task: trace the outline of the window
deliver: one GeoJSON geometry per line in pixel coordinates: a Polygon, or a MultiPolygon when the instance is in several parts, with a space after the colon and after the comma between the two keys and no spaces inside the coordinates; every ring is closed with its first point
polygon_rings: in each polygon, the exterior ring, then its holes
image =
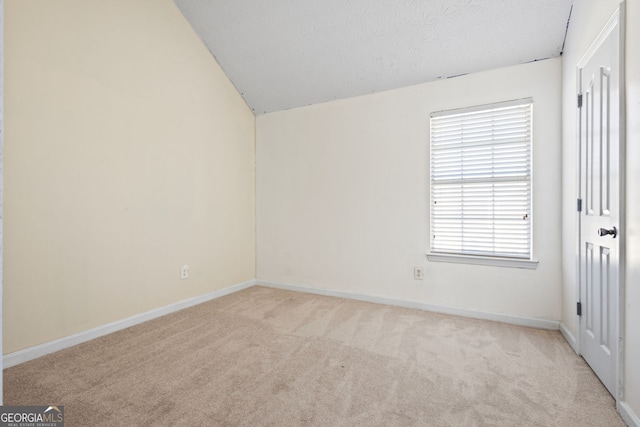
{"type": "Polygon", "coordinates": [[[431,117],[430,170],[430,260],[503,265],[527,268],[535,268],[536,261],[532,261],[531,214],[531,152],[532,130],[532,98],[501,103],[433,113],[431,117]]]}

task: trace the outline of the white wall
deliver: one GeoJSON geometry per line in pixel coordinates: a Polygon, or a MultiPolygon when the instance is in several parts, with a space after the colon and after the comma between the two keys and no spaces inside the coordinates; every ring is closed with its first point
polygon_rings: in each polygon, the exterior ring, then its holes
{"type": "Polygon", "coordinates": [[[560,147],[560,94],[561,60],[556,58],[386,92],[258,116],[256,120],[257,192],[257,280],[361,294],[446,307],[556,321],[560,320],[560,147]],[[434,111],[514,99],[534,97],[534,255],[540,261],[537,270],[527,270],[429,262],[425,255],[428,248],[428,162],[429,114],[434,111]],[[413,266],[425,267],[425,281],[413,280],[413,266]]]}
{"type": "MultiPolygon", "coordinates": [[[[2,306],[3,284],[2,261],[2,257],[3,241],[2,237],[3,225],[2,215],[3,209],[2,203],[3,199],[2,167],[3,137],[4,133],[3,120],[3,106],[4,102],[3,89],[3,73],[4,31],[0,31],[0,407],[3,403],[3,360],[2,356],[3,340],[2,327],[3,311],[2,306]]],[[[4,10],[4,0],[0,0],[0,28],[4,28],[3,20],[4,10]]]]}
{"type": "MultiPolygon", "coordinates": [[[[621,403],[622,413],[636,418],[632,421],[640,425],[640,374],[640,335],[636,329],[640,322],[640,194],[636,186],[640,179],[640,104],[640,3],[634,0],[626,1],[626,94],[627,180],[626,207],[627,222],[625,230],[627,259],[624,291],[626,300],[623,366],[624,395],[621,403]]],[[[562,324],[575,337],[578,333],[578,319],[575,312],[577,282],[576,273],[576,215],[575,211],[576,189],[576,130],[575,126],[576,108],[576,65],[618,6],[620,0],[583,0],[575,1],[564,51],[562,80],[563,90],[563,259],[562,267],[563,295],[562,324]]]]}
{"type": "Polygon", "coordinates": [[[7,0],[4,11],[5,20],[4,249],[4,349],[7,354],[38,345],[255,278],[255,143],[253,114],[173,2],[169,0],[7,0]],[[179,278],[181,264],[190,264],[192,274],[187,281],[179,278]]]}
{"type": "Polygon", "coordinates": [[[640,334],[637,329],[640,324],[640,192],[637,187],[640,182],[640,2],[628,0],[626,10],[626,78],[627,158],[626,166],[628,187],[626,196],[627,234],[627,263],[625,279],[626,283],[625,323],[624,382],[624,401],[635,417],[635,423],[640,427],[640,334]]]}

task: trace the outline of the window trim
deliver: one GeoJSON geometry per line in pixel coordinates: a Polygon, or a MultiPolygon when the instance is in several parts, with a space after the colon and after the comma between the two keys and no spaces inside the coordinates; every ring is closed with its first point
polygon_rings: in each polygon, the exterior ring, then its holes
{"type": "Polygon", "coordinates": [[[429,261],[436,262],[479,265],[516,268],[525,269],[536,269],[538,265],[538,260],[532,259],[526,259],[498,257],[484,256],[471,255],[453,254],[428,252],[426,255],[429,261]]]}
{"type": "MultiPolygon", "coordinates": [[[[529,160],[530,164],[529,185],[529,194],[530,200],[529,209],[531,216],[529,235],[530,242],[529,249],[529,257],[511,257],[457,253],[444,252],[435,252],[431,250],[433,245],[432,216],[433,205],[429,201],[429,250],[426,254],[429,261],[505,267],[528,269],[536,269],[538,264],[533,255],[534,246],[533,237],[533,113],[532,111],[530,121],[529,160]]],[[[533,105],[533,97],[524,98],[454,109],[436,111],[431,113],[430,119],[446,116],[484,111],[508,107],[524,105],[533,105]]],[[[433,184],[431,172],[432,156],[430,148],[429,153],[429,183],[428,187],[430,192],[429,199],[431,201],[433,184]]],[[[432,141],[430,132],[429,143],[431,148],[432,141]]]]}

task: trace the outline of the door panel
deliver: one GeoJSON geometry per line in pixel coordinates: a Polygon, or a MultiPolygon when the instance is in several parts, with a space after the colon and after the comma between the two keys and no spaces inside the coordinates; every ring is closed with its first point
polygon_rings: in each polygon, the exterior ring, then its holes
{"type": "Polygon", "coordinates": [[[617,396],[618,378],[619,313],[621,218],[620,148],[622,142],[620,132],[620,45],[619,24],[610,27],[608,33],[601,36],[579,68],[579,79],[582,97],[582,105],[579,109],[579,132],[582,178],[580,191],[585,205],[580,219],[580,295],[583,311],[580,323],[580,346],[581,354],[614,397],[617,396]]]}

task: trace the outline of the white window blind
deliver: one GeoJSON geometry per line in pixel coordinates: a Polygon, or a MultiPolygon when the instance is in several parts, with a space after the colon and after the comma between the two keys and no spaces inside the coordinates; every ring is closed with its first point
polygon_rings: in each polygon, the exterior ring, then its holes
{"type": "Polygon", "coordinates": [[[431,190],[430,203],[431,253],[531,259],[531,175],[532,99],[526,99],[490,105],[435,113],[431,114],[430,186],[431,190]]]}

